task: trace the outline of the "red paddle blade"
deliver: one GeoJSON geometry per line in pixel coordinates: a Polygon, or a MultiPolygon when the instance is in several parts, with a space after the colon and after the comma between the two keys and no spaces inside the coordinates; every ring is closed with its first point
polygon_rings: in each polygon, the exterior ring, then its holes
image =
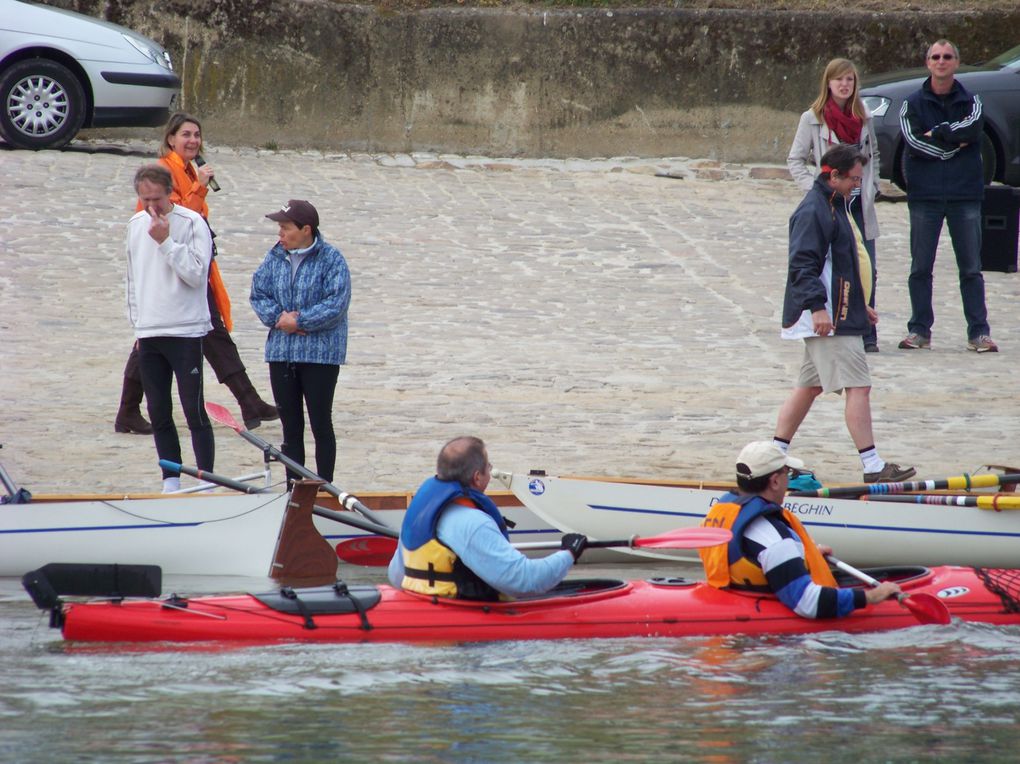
{"type": "Polygon", "coordinates": [[[727,529],[707,527],[693,527],[676,529],[660,535],[634,539],[631,545],[635,548],[659,548],[692,549],[715,546],[727,543],[732,539],[732,533],[727,529]]]}
{"type": "Polygon", "coordinates": [[[388,565],[397,548],[397,539],[381,536],[364,536],[339,542],[336,546],[336,552],[339,559],[344,562],[357,565],[373,567],[383,567],[388,565]]]}
{"type": "Polygon", "coordinates": [[[229,427],[239,432],[244,429],[237,421],[226,407],[217,403],[205,401],[205,409],[207,413],[212,420],[229,427]]]}
{"type": "Polygon", "coordinates": [[[934,595],[927,593],[915,593],[907,596],[899,601],[911,612],[920,623],[927,624],[947,625],[951,623],[951,615],[946,605],[934,595]]]}

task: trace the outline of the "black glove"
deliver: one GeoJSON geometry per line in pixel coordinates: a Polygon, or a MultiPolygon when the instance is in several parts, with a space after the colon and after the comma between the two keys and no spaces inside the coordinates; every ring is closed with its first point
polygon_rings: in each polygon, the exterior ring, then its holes
{"type": "Polygon", "coordinates": [[[578,560],[588,544],[588,537],[582,534],[570,533],[563,536],[561,542],[561,548],[570,551],[573,557],[575,562],[578,560]]]}

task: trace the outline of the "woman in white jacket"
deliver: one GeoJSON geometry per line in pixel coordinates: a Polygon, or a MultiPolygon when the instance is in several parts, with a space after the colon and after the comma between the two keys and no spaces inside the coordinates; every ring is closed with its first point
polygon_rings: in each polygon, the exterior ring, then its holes
{"type": "MultiPolygon", "coordinates": [[[[875,202],[878,191],[879,171],[879,152],[871,116],[859,96],[860,78],[855,65],[847,59],[837,58],[828,63],[821,78],[819,94],[809,109],[802,114],[787,161],[792,176],[803,192],[809,191],[821,170],[820,158],[829,149],[840,143],[856,144],[867,160],[857,202],[852,206],[854,219],[859,229],[869,256],[872,276],[869,305],[875,307],[874,293],[877,274],[875,262],[875,240],[879,234],[875,202]]],[[[877,333],[873,326],[871,334],[864,337],[866,352],[878,352],[877,333]]]]}

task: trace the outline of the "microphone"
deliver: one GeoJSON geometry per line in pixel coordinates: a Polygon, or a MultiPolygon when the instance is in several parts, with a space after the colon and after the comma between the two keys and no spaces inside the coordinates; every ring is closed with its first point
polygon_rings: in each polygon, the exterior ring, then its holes
{"type": "MultiPolygon", "coordinates": [[[[217,192],[221,189],[215,178],[210,178],[207,186],[215,192],[217,192]]],[[[207,164],[203,157],[200,155],[196,155],[195,160],[196,166],[201,167],[207,164]]]]}

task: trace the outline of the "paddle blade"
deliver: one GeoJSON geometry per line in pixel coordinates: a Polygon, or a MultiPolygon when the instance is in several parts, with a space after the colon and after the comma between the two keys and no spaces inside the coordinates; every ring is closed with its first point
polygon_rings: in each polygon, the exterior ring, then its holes
{"type": "Polygon", "coordinates": [[[728,529],[707,527],[694,527],[677,529],[655,536],[633,539],[631,546],[635,548],[693,549],[716,546],[727,543],[732,539],[732,534],[728,529]]]}
{"type": "Polygon", "coordinates": [[[229,427],[240,433],[244,429],[237,421],[226,407],[217,403],[205,401],[205,409],[207,413],[212,420],[229,427]]]}
{"type": "Polygon", "coordinates": [[[364,536],[339,542],[336,546],[336,554],[341,561],[352,564],[371,567],[384,567],[388,565],[397,548],[397,539],[380,536],[364,536]]]}
{"type": "Polygon", "coordinates": [[[899,601],[911,612],[920,623],[925,624],[947,625],[951,623],[951,615],[946,605],[934,595],[927,593],[917,593],[906,596],[899,601]]]}

